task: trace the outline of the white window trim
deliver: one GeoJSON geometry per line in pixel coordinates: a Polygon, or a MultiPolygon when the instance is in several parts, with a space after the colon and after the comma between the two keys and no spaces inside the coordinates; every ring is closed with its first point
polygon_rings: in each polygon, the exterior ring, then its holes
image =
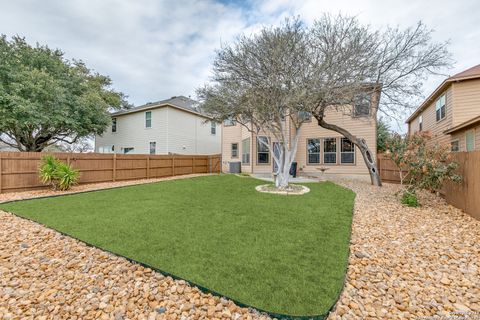
{"type": "Polygon", "coordinates": [[[335,165],[339,163],[338,154],[338,150],[339,146],[338,143],[338,139],[333,137],[325,137],[327,138],[323,138],[323,159],[322,163],[326,165],[335,165]],[[335,152],[326,152],[325,149],[325,143],[327,140],[331,140],[332,138],[335,142],[335,152]],[[335,161],[334,163],[325,161],[325,156],[328,154],[335,154],[335,161]]]}
{"type": "Polygon", "coordinates": [[[340,164],[351,165],[355,165],[356,163],[356,147],[354,143],[349,140],[353,145],[353,151],[342,151],[342,140],[344,139],[348,139],[344,137],[343,137],[341,138],[340,139],[340,144],[339,148],[340,156],[339,162],[340,160],[340,164]],[[342,154],[344,153],[352,153],[353,155],[353,162],[348,162],[344,163],[342,160],[342,154]]]}
{"type": "Polygon", "coordinates": [[[321,164],[322,164],[322,144],[323,142],[321,138],[307,138],[306,143],[307,155],[306,164],[308,165],[317,166],[321,164]],[[319,152],[311,153],[309,152],[308,147],[308,141],[310,140],[318,140],[319,142],[319,152]],[[319,161],[318,163],[314,162],[310,162],[310,154],[318,154],[319,156],[319,161]]]}
{"type": "Polygon", "coordinates": [[[152,128],[152,117],[153,119],[152,112],[150,111],[146,111],[144,115],[144,125],[146,129],[148,129],[152,128]],[[147,114],[150,114],[150,119],[149,118],[148,120],[150,120],[150,125],[151,126],[147,126],[147,120],[147,114]]]}
{"type": "Polygon", "coordinates": [[[446,93],[441,94],[435,103],[435,116],[436,122],[439,122],[446,118],[447,114],[446,105],[446,93]],[[441,115],[441,110],[443,106],[445,108],[445,113],[443,117],[441,115]],[[437,119],[436,114],[439,109],[440,111],[440,117],[441,118],[437,119]],[[438,104],[440,103],[443,98],[444,100],[444,101],[443,105],[438,104]],[[441,106],[439,108],[438,105],[440,105],[441,106]]]}

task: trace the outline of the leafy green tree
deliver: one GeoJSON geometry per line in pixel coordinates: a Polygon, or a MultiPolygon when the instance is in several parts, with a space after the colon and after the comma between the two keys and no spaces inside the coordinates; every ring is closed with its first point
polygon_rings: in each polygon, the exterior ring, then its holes
{"type": "Polygon", "coordinates": [[[48,146],[59,142],[74,143],[80,139],[89,135],[103,133],[110,123],[111,119],[108,112],[111,108],[116,109],[128,106],[125,95],[112,89],[110,78],[94,72],[88,68],[81,60],[67,60],[62,51],[39,45],[31,46],[22,37],[16,36],[9,41],[5,35],[0,35],[0,141],[21,151],[41,151],[48,146]]]}
{"type": "Polygon", "coordinates": [[[385,122],[383,118],[379,118],[377,122],[377,152],[380,153],[384,153],[387,149],[387,145],[388,141],[392,135],[391,133],[389,123],[385,122]]]}

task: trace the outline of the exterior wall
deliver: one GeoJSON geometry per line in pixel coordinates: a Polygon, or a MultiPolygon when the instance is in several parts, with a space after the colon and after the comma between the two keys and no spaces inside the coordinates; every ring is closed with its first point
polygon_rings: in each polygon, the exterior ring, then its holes
{"type": "Polygon", "coordinates": [[[168,154],[167,143],[167,123],[168,119],[167,112],[167,107],[148,110],[152,112],[152,128],[145,128],[145,111],[116,116],[117,120],[117,130],[113,134],[110,126],[102,136],[95,136],[95,152],[100,152],[100,147],[113,145],[115,153],[123,153],[122,148],[134,148],[131,154],[148,154],[150,150],[149,142],[156,142],[156,154],[168,154]]]}
{"type": "Polygon", "coordinates": [[[221,126],[217,123],[217,131],[215,135],[210,134],[210,121],[205,122],[206,118],[200,117],[191,113],[170,107],[163,107],[147,110],[152,112],[152,125],[150,129],[145,127],[145,111],[136,112],[117,116],[117,132],[112,133],[111,127],[101,136],[95,136],[95,151],[99,153],[101,147],[113,145],[115,153],[123,153],[123,148],[134,148],[132,154],[150,154],[150,142],[156,142],[156,154],[167,154],[171,153],[182,154],[216,154],[220,153],[221,135],[221,126]]]}
{"type": "Polygon", "coordinates": [[[222,142],[221,146],[222,154],[222,172],[229,172],[229,162],[234,161],[241,161],[241,151],[242,131],[246,129],[241,126],[241,125],[237,123],[233,126],[225,126],[222,122],[222,142]],[[238,143],[239,148],[238,149],[238,157],[231,157],[231,143],[238,143]]]}
{"type": "Polygon", "coordinates": [[[169,153],[182,154],[217,154],[221,152],[221,125],[217,124],[216,127],[216,134],[211,134],[211,122],[207,119],[185,111],[170,107],[166,107],[167,113],[168,134],[167,149],[169,153]]]}
{"type": "MultiPolygon", "coordinates": [[[[326,174],[354,175],[369,176],[368,170],[364,163],[362,156],[358,148],[355,148],[355,164],[339,164],[340,158],[340,141],[341,135],[335,132],[320,127],[313,118],[312,121],[303,124],[301,129],[295,161],[297,161],[300,174],[309,175],[320,175],[318,168],[327,167],[326,174]],[[307,138],[337,138],[337,164],[323,164],[323,141],[321,141],[320,164],[312,165],[307,164],[307,138]]],[[[250,165],[242,165],[242,172],[265,173],[263,174],[272,173],[273,169],[273,157],[270,155],[268,164],[261,164],[257,162],[257,136],[252,134],[239,124],[234,126],[222,126],[222,172],[229,172],[228,163],[231,161],[241,161],[242,148],[242,139],[249,136],[251,137],[250,150],[250,165]],[[231,143],[239,143],[239,158],[231,158],[231,143]]],[[[355,135],[365,138],[373,153],[376,158],[376,116],[353,118],[349,112],[345,113],[333,110],[326,113],[326,118],[327,122],[341,126],[345,128],[355,135]]],[[[293,130],[287,122],[287,130],[289,130],[290,140],[293,139],[293,130]]],[[[270,137],[270,148],[275,140],[270,137]]],[[[260,133],[259,136],[268,136],[269,135],[260,133]]]]}
{"type": "MultiPolygon", "coordinates": [[[[325,172],[326,174],[347,175],[364,175],[368,177],[369,173],[359,149],[355,146],[354,164],[340,164],[340,140],[343,136],[333,131],[322,128],[314,121],[302,125],[300,136],[296,160],[301,171],[307,175],[316,175],[320,174],[319,168],[329,168],[325,172]],[[324,146],[322,140],[326,138],[337,138],[337,164],[327,164],[323,163],[324,146]],[[307,164],[307,138],[319,138],[321,143],[320,154],[320,164],[307,164]]],[[[327,112],[325,120],[329,123],[335,124],[346,129],[353,135],[364,138],[373,153],[373,157],[376,158],[376,121],[375,117],[363,117],[353,118],[349,112],[343,113],[332,110],[327,112]]]]}
{"type": "Polygon", "coordinates": [[[454,107],[453,114],[453,121],[452,125],[455,126],[465,122],[480,115],[480,79],[474,79],[472,80],[466,80],[458,82],[452,84],[453,90],[454,107]]]}
{"type": "MultiPolygon", "coordinates": [[[[430,103],[426,109],[422,111],[419,115],[410,121],[409,126],[409,134],[412,135],[419,131],[419,118],[421,114],[423,117],[423,127],[422,131],[428,131],[431,133],[432,137],[431,143],[450,144],[450,136],[442,132],[452,127],[453,127],[453,113],[457,111],[455,111],[453,105],[453,93],[452,85],[443,92],[446,93],[446,114],[445,118],[437,122],[436,119],[436,113],[435,104],[438,98],[438,97],[430,103]]],[[[440,97],[443,93],[439,95],[440,97]]]]}
{"type": "Polygon", "coordinates": [[[477,125],[476,127],[465,129],[451,134],[451,141],[459,140],[459,152],[463,152],[466,151],[466,132],[471,130],[475,130],[475,142],[474,140],[475,146],[475,150],[480,150],[480,125],[477,125]]]}

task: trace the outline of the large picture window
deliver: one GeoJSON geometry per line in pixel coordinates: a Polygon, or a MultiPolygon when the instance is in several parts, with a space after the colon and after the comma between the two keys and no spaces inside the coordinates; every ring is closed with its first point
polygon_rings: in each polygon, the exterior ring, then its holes
{"type": "Polygon", "coordinates": [[[269,162],[269,154],[270,156],[268,145],[268,138],[264,136],[259,136],[257,139],[257,163],[260,164],[268,164],[269,162]]]}
{"type": "Polygon", "coordinates": [[[340,159],[342,164],[353,164],[355,161],[355,146],[350,140],[346,138],[342,138],[341,141],[341,159],[340,159]]]}
{"type": "Polygon", "coordinates": [[[324,141],[324,163],[327,164],[336,164],[337,162],[337,157],[336,159],[337,153],[337,142],[336,138],[325,138],[324,141]]]}
{"type": "Polygon", "coordinates": [[[308,139],[307,142],[307,163],[310,164],[319,164],[320,162],[320,139],[308,139]]]}
{"type": "Polygon", "coordinates": [[[444,93],[443,95],[438,98],[436,102],[436,121],[439,121],[445,118],[446,114],[446,97],[444,93]]]}
{"type": "Polygon", "coordinates": [[[249,164],[250,162],[250,138],[247,138],[242,141],[242,164],[249,164]]]}

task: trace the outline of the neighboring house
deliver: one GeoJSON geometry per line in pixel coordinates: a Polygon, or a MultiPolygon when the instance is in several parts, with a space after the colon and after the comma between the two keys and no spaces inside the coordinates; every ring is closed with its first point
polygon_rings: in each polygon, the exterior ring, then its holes
{"type": "Polygon", "coordinates": [[[432,143],[448,145],[451,151],[467,151],[480,150],[480,65],[477,65],[453,76],[446,79],[441,84],[420,106],[407,120],[409,136],[420,131],[429,131],[432,135],[432,143]]]}
{"type": "Polygon", "coordinates": [[[212,154],[219,154],[221,149],[221,125],[210,120],[212,119],[198,108],[195,101],[183,96],[179,96],[169,99],[132,108],[112,113],[112,125],[103,135],[95,137],[95,152],[108,153],[153,154],[187,154],[191,155],[212,154]]]}
{"type": "MultiPolygon", "coordinates": [[[[300,176],[317,176],[321,174],[321,169],[326,168],[325,174],[369,177],[369,173],[359,150],[347,139],[336,132],[322,128],[310,114],[304,114],[307,120],[302,126],[295,158],[300,176]]],[[[229,162],[241,162],[241,171],[249,173],[273,173],[275,164],[267,148],[258,142],[257,138],[267,141],[272,149],[278,142],[264,134],[255,135],[242,125],[233,120],[225,120],[222,125],[222,172],[229,172],[229,162]]],[[[373,96],[367,99],[363,99],[364,103],[347,108],[341,111],[332,110],[328,111],[325,120],[330,123],[336,124],[348,130],[354,135],[364,138],[376,158],[376,117],[379,94],[373,96]]],[[[293,126],[287,122],[286,127],[293,131],[293,126]]],[[[292,139],[293,132],[289,135],[292,139]]]]}

